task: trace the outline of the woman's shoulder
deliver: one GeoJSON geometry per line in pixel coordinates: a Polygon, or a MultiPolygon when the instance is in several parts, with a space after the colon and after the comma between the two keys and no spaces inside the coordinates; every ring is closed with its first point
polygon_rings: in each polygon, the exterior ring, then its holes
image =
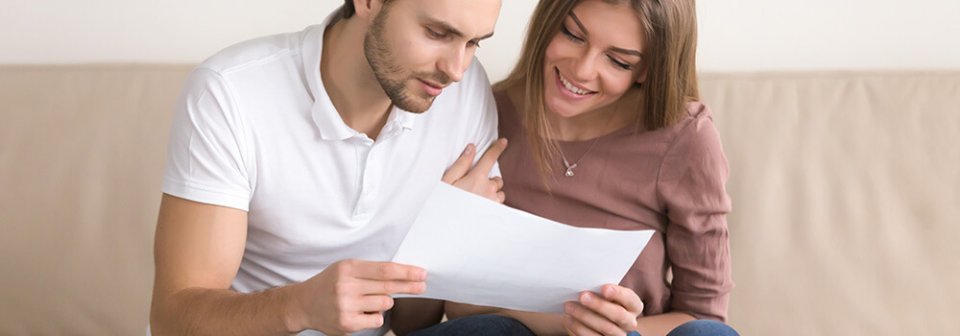
{"type": "Polygon", "coordinates": [[[674,130],[670,148],[670,152],[675,156],[695,158],[701,158],[707,156],[723,156],[723,149],[719,132],[714,123],[712,111],[705,103],[698,101],[693,101],[686,104],[686,115],[681,121],[672,126],[674,130]]]}
{"type": "Polygon", "coordinates": [[[519,112],[517,110],[517,106],[510,94],[509,90],[493,90],[493,98],[497,103],[498,128],[501,136],[509,138],[521,131],[521,125],[519,112]]]}
{"type": "Polygon", "coordinates": [[[511,93],[511,90],[502,87],[498,87],[493,90],[493,95],[497,105],[498,110],[503,110],[512,113],[516,113],[517,108],[517,104],[515,101],[515,95],[511,93]]]}
{"type": "Polygon", "coordinates": [[[691,135],[690,132],[702,129],[704,127],[713,128],[712,111],[705,103],[698,101],[689,101],[684,106],[684,110],[678,118],[671,124],[648,133],[647,135],[661,139],[668,142],[674,142],[683,138],[691,135]]]}
{"type": "Polygon", "coordinates": [[[499,90],[494,90],[493,93],[497,108],[501,133],[508,130],[504,130],[505,127],[511,129],[519,125],[520,118],[516,103],[508,90],[501,89],[499,90]]]}
{"type": "Polygon", "coordinates": [[[705,127],[708,128],[714,128],[713,113],[710,107],[700,101],[691,101],[684,104],[685,112],[680,119],[666,128],[675,136],[681,136],[692,131],[701,130],[705,127]]]}
{"type": "Polygon", "coordinates": [[[700,119],[712,119],[712,112],[710,108],[703,102],[699,101],[690,101],[685,104],[686,114],[685,119],[693,120],[700,119]]]}

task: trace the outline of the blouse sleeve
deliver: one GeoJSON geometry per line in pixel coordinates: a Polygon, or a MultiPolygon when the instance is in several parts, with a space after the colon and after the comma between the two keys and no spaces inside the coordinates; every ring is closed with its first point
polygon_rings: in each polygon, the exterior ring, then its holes
{"type": "Polygon", "coordinates": [[[729,295],[733,287],[728,231],[726,216],[731,210],[731,201],[725,190],[725,185],[728,175],[728,165],[717,130],[714,125],[708,109],[701,104],[677,136],[664,158],[658,177],[657,190],[669,221],[665,233],[666,256],[671,265],[672,274],[670,310],[690,313],[696,318],[726,321],[729,295]]]}

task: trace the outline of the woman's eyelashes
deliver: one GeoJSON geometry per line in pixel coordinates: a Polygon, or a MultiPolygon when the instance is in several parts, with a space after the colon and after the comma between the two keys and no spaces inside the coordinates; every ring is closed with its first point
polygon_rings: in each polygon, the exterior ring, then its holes
{"type": "MultiPolygon", "coordinates": [[[[561,31],[567,38],[576,43],[583,43],[586,41],[585,38],[579,36],[573,33],[566,25],[561,25],[561,31]]],[[[633,67],[632,65],[626,62],[621,61],[614,57],[608,55],[608,58],[613,65],[620,69],[630,71],[633,67]]]]}
{"type": "Polygon", "coordinates": [[[562,33],[568,38],[573,41],[579,43],[585,42],[584,38],[578,36],[571,32],[566,26],[567,25],[562,25],[561,28],[562,33]]]}
{"type": "Polygon", "coordinates": [[[631,64],[621,61],[613,57],[609,56],[608,55],[608,59],[616,66],[621,69],[630,71],[633,67],[631,64]]]}

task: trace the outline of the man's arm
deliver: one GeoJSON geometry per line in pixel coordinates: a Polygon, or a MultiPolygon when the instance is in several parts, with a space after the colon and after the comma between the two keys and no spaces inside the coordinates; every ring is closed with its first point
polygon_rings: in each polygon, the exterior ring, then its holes
{"type": "Polygon", "coordinates": [[[153,335],[198,335],[231,334],[285,335],[293,332],[289,318],[293,299],[292,288],[284,287],[253,294],[241,294],[229,289],[239,267],[243,254],[247,229],[247,213],[241,210],[199,203],[163,194],[155,239],[155,280],[150,320],[153,335]]]}
{"type": "Polygon", "coordinates": [[[342,334],[383,326],[382,313],[393,306],[392,293],[420,294],[424,291],[426,273],[420,268],[392,263],[346,260],[335,263],[307,281],[251,294],[242,294],[228,289],[242,260],[247,228],[247,214],[240,210],[203,204],[165,195],[162,200],[155,241],[156,274],[151,312],[152,335],[286,335],[308,329],[315,329],[331,335],[342,334]]]}

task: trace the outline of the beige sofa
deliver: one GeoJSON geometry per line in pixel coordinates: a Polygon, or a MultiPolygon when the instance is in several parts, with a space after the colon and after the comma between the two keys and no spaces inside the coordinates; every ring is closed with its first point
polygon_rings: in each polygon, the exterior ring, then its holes
{"type": "MultiPolygon", "coordinates": [[[[960,245],[954,242],[960,235],[960,142],[960,72],[703,74],[702,97],[713,107],[731,166],[729,188],[735,211],[729,216],[736,286],[731,305],[730,322],[745,335],[960,335],[960,245]]],[[[152,242],[171,106],[190,67],[177,65],[81,65],[73,66],[0,66],[0,335],[142,335],[147,321],[152,275],[152,242]]]]}

